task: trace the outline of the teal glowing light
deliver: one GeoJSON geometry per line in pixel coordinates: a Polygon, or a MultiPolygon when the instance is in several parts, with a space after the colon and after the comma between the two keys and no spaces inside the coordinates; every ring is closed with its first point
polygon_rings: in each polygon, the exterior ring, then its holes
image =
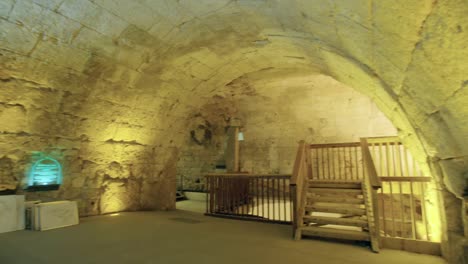
{"type": "Polygon", "coordinates": [[[28,187],[35,186],[61,185],[62,181],[62,169],[60,163],[56,160],[50,157],[46,157],[39,160],[35,162],[31,169],[29,173],[28,182],[28,187]]]}

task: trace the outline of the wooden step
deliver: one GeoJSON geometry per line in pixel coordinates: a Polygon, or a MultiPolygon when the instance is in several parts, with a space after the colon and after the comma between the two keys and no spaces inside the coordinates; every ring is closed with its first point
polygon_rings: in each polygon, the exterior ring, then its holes
{"type": "Polygon", "coordinates": [[[301,235],[308,236],[331,238],[362,241],[370,241],[369,232],[364,232],[348,230],[334,229],[330,228],[318,227],[312,227],[300,227],[301,235]]]}
{"type": "Polygon", "coordinates": [[[362,227],[366,227],[368,226],[368,222],[364,220],[359,219],[345,218],[330,217],[318,216],[307,216],[307,215],[302,218],[306,221],[319,224],[322,224],[327,225],[325,224],[336,225],[353,226],[362,227]]]}
{"type": "Polygon", "coordinates": [[[308,189],[309,193],[324,194],[340,194],[338,195],[347,194],[362,195],[362,190],[360,189],[349,189],[331,188],[310,188],[308,189]]]}
{"type": "Polygon", "coordinates": [[[309,181],[309,187],[316,188],[322,188],[341,189],[361,189],[361,182],[342,182],[324,181],[309,181]]]}
{"type": "Polygon", "coordinates": [[[316,202],[327,203],[346,204],[364,204],[364,202],[363,198],[357,198],[337,197],[328,197],[308,195],[308,199],[307,200],[308,204],[314,203],[316,202]]]}
{"type": "Polygon", "coordinates": [[[335,213],[351,215],[364,215],[366,214],[366,210],[362,208],[344,207],[333,206],[327,205],[306,205],[305,207],[306,211],[313,212],[320,212],[335,213]]]}

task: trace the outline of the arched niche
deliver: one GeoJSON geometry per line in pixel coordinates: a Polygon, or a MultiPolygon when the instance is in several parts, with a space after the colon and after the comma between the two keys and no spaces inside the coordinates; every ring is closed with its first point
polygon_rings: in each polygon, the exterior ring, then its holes
{"type": "Polygon", "coordinates": [[[46,157],[38,160],[33,164],[30,170],[28,175],[27,188],[25,188],[29,191],[36,191],[57,190],[62,183],[63,176],[62,171],[62,166],[57,160],[50,157],[46,157]]]}

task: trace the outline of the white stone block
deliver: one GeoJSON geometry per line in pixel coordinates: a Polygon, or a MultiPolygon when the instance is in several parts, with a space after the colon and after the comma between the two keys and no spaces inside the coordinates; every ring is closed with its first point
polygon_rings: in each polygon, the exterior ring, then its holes
{"type": "Polygon", "coordinates": [[[41,203],[34,206],[35,229],[40,231],[75,225],[79,223],[77,202],[73,201],[57,201],[55,202],[41,203]]]}
{"type": "Polygon", "coordinates": [[[0,233],[15,231],[19,230],[24,229],[24,195],[8,195],[6,196],[0,196],[0,233]]]}

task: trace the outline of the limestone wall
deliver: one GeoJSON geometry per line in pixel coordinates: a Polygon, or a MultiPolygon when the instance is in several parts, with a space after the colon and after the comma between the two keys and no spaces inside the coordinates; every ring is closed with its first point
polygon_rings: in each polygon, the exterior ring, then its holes
{"type": "MultiPolygon", "coordinates": [[[[248,88],[237,90],[226,89],[231,82],[251,73],[268,73],[270,68],[277,70],[274,75],[262,75],[266,79],[296,71],[329,75],[370,97],[394,124],[403,139],[421,161],[429,160],[440,188],[447,191],[447,201],[443,209],[447,211],[449,226],[458,226],[462,221],[461,199],[466,185],[465,173],[468,169],[468,113],[466,105],[468,94],[466,75],[468,8],[465,0],[370,1],[320,0],[262,1],[241,0],[199,1],[170,1],[148,0],[124,1],[96,0],[0,0],[0,122],[1,126],[0,155],[12,160],[14,175],[19,178],[33,150],[51,153],[64,162],[68,175],[65,189],[47,196],[80,198],[82,213],[102,213],[100,197],[105,188],[116,190],[115,198],[129,186],[143,186],[137,197],[148,197],[138,204],[122,193],[125,201],[120,208],[171,207],[160,197],[169,197],[176,174],[172,173],[178,148],[185,140],[190,117],[217,97],[254,94],[255,90],[248,88]],[[129,180],[132,184],[119,186],[114,179],[103,185],[96,175],[111,175],[114,170],[119,171],[119,181],[129,180]],[[92,188],[79,187],[86,179],[97,179],[92,188]],[[77,179],[72,188],[73,177],[77,179]]],[[[455,228],[445,232],[451,241],[463,241],[462,232],[455,228]]],[[[462,242],[453,242],[459,253],[462,242]]],[[[454,261],[464,261],[458,255],[454,261]]]]}
{"type": "MultiPolygon", "coordinates": [[[[225,89],[235,91],[249,91],[247,85],[256,92],[247,97],[241,93],[234,96],[227,96],[212,105],[228,105],[227,100],[235,107],[236,111],[211,111],[232,115],[232,117],[240,120],[241,129],[246,140],[240,142],[240,156],[241,170],[253,173],[278,173],[285,174],[292,173],[292,167],[296,153],[298,141],[305,140],[310,143],[358,142],[360,137],[385,136],[393,136],[398,133],[391,123],[369,98],[327,76],[317,74],[305,75],[295,72],[281,77],[272,78],[267,81],[257,74],[251,74],[233,82],[225,89]]],[[[206,114],[204,122],[201,117],[193,126],[199,130],[200,138],[209,131],[210,139],[202,141],[190,137],[186,131],[187,145],[181,148],[181,156],[177,165],[177,172],[180,188],[187,190],[204,190],[204,174],[214,172],[216,165],[224,163],[227,137],[226,129],[229,124],[226,118],[215,118],[206,114]]]]}

